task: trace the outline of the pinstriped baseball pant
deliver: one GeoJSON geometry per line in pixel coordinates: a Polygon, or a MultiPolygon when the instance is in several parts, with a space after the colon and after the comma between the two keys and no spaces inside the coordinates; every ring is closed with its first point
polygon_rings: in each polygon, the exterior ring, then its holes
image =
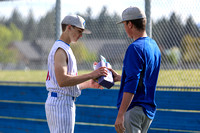
{"type": "Polygon", "coordinates": [[[47,121],[50,132],[51,133],[74,133],[75,119],[75,109],[76,109],[74,101],[73,101],[71,96],[61,95],[56,96],[58,97],[52,97],[50,93],[50,91],[47,98],[47,99],[45,103],[45,109],[47,121]]]}

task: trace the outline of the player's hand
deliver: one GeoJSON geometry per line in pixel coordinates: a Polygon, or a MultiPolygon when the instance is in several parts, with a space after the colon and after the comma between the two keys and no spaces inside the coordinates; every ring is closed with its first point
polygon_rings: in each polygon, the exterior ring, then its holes
{"type": "Polygon", "coordinates": [[[101,76],[107,76],[108,75],[107,68],[105,67],[101,67],[97,69],[92,72],[91,73],[92,79],[95,79],[101,76]]]}
{"type": "Polygon", "coordinates": [[[117,116],[117,118],[115,122],[115,129],[117,132],[118,133],[124,133],[125,132],[124,121],[124,116],[117,116]]]}
{"type": "Polygon", "coordinates": [[[114,70],[110,68],[107,69],[110,70],[112,72],[113,76],[114,82],[121,81],[121,75],[120,75],[114,70]]]}
{"type": "Polygon", "coordinates": [[[88,82],[89,86],[89,88],[93,88],[102,89],[104,88],[96,82],[92,79],[93,80],[89,80],[88,82]]]}

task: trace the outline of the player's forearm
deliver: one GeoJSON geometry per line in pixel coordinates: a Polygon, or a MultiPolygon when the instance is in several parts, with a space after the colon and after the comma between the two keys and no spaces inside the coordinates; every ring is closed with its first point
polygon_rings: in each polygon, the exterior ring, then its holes
{"type": "Polygon", "coordinates": [[[79,86],[81,90],[84,89],[89,88],[89,83],[90,85],[89,81],[90,80],[83,82],[79,84],[79,86]]]}
{"type": "Polygon", "coordinates": [[[61,80],[57,80],[60,87],[71,86],[77,85],[86,81],[93,78],[92,77],[90,74],[85,74],[83,75],[77,76],[73,76],[69,75],[63,76],[64,77],[59,79],[61,80]]]}
{"type": "Polygon", "coordinates": [[[118,112],[118,116],[119,115],[121,116],[125,114],[134,96],[134,94],[126,92],[124,92],[122,102],[120,106],[120,108],[118,112]]]}

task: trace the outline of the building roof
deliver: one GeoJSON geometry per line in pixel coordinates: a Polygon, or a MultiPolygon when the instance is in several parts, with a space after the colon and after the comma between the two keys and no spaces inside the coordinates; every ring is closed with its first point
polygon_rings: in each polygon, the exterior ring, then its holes
{"type": "Polygon", "coordinates": [[[38,39],[34,42],[38,45],[39,45],[39,46],[44,53],[44,54],[48,56],[49,53],[55,41],[54,39],[46,38],[40,38],[42,39],[38,39]]]}
{"type": "Polygon", "coordinates": [[[29,41],[15,41],[14,43],[13,41],[13,45],[18,49],[20,53],[24,55],[27,59],[32,60],[39,60],[41,58],[40,55],[35,49],[29,41]]]}
{"type": "Polygon", "coordinates": [[[106,39],[108,40],[104,39],[82,39],[79,41],[82,41],[89,50],[95,52],[95,53],[99,53],[99,49],[100,50],[107,45],[107,47],[110,47],[111,45],[115,47],[117,47],[113,44],[121,44],[122,46],[128,44],[127,40],[119,39],[106,39]]]}
{"type": "Polygon", "coordinates": [[[16,41],[12,43],[19,51],[22,54],[27,58],[30,60],[41,60],[43,58],[47,58],[48,55],[53,44],[54,44],[54,40],[52,39],[38,39],[33,42],[27,41],[16,41]]]}

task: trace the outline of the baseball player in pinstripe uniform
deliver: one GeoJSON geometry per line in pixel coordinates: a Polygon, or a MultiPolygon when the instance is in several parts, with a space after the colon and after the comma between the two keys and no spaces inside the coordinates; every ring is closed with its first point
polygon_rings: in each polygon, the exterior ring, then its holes
{"type": "Polygon", "coordinates": [[[75,100],[81,93],[81,89],[90,88],[100,88],[100,85],[96,83],[93,79],[95,79],[101,76],[105,76],[108,74],[104,66],[90,73],[78,76],[77,71],[77,66],[75,57],[70,47],[70,43],[76,42],[81,36],[82,38],[82,33],[90,34],[91,32],[85,28],[85,20],[81,16],[75,15],[69,15],[64,18],[61,23],[62,29],[62,33],[59,40],[54,43],[48,57],[48,71],[46,81],[46,87],[49,92],[47,99],[45,103],[45,108],[47,120],[48,125],[51,133],[74,133],[75,117],[75,100]]]}

